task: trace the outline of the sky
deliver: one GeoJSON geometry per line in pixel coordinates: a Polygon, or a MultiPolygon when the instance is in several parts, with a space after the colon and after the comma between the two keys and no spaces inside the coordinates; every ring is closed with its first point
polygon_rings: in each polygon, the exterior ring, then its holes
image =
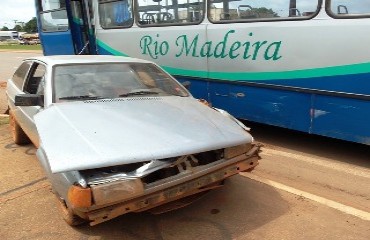
{"type": "Polygon", "coordinates": [[[0,17],[0,29],[4,26],[8,27],[9,29],[14,27],[14,20],[15,20],[27,23],[31,19],[37,15],[35,13],[34,0],[1,0],[0,17]]]}
{"type": "MultiPolygon", "coordinates": [[[[34,0],[1,0],[2,4],[0,10],[0,27],[1,29],[4,25],[10,29],[14,27],[14,20],[22,22],[27,22],[36,16],[35,11],[34,0]]],[[[334,6],[341,5],[339,4],[347,5],[351,13],[370,13],[370,7],[369,0],[332,0],[334,6]]],[[[279,9],[279,4],[286,6],[289,0],[247,0],[248,4],[252,5],[255,7],[268,6],[268,8],[279,9]]],[[[317,0],[297,0],[297,5],[301,5],[300,8],[306,8],[311,11],[317,0]],[[309,2],[309,7],[304,5],[309,2]]],[[[334,13],[337,8],[333,8],[334,13]]]]}

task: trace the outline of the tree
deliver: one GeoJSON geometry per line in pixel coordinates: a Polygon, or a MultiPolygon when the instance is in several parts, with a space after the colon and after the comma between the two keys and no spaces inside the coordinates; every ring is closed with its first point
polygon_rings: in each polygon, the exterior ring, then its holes
{"type": "Polygon", "coordinates": [[[260,7],[262,8],[253,8],[253,10],[254,12],[258,13],[259,17],[268,17],[266,18],[273,17],[278,17],[280,16],[271,9],[268,9],[264,7],[260,7]]]}
{"type": "Polygon", "coordinates": [[[1,29],[1,31],[9,31],[9,28],[5,26],[4,25],[1,29]]]}
{"type": "Polygon", "coordinates": [[[244,9],[240,9],[239,12],[240,17],[243,18],[269,18],[278,17],[280,16],[271,9],[268,9],[264,7],[257,8],[253,8],[249,6],[245,6],[244,9]]]}
{"type": "Polygon", "coordinates": [[[23,29],[25,31],[28,33],[33,33],[37,32],[37,21],[35,16],[34,18],[32,18],[29,22],[28,21],[25,25],[23,29]]]}
{"type": "Polygon", "coordinates": [[[16,25],[13,30],[18,32],[22,32],[23,30],[22,26],[18,25],[16,25]]]}

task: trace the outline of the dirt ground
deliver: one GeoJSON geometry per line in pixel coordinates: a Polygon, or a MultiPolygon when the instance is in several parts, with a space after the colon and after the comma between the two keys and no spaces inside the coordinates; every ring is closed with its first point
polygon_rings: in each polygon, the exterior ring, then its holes
{"type": "Polygon", "coordinates": [[[7,107],[7,103],[5,91],[6,87],[6,82],[0,82],[0,114],[4,114],[6,111],[7,107]]]}
{"type": "Polygon", "coordinates": [[[4,64],[0,65],[0,219],[0,239],[75,239],[92,240],[115,239],[145,239],[149,240],[210,239],[284,239],[291,240],[302,239],[306,240],[317,239],[333,240],[342,239],[365,240],[370,239],[370,221],[359,217],[347,209],[361,211],[364,217],[370,217],[370,192],[369,183],[370,175],[370,147],[262,125],[252,125],[252,135],[265,145],[260,163],[253,172],[236,176],[230,179],[223,188],[213,191],[197,202],[187,207],[161,215],[153,215],[146,213],[134,213],[122,216],[92,228],[87,225],[77,228],[70,227],[62,220],[46,177],[35,155],[36,150],[33,145],[17,146],[12,140],[7,122],[7,116],[2,114],[7,108],[5,89],[6,84],[4,80],[10,77],[16,66],[26,54],[0,53],[0,58],[4,64]],[[300,195],[299,190],[315,195],[319,200],[300,195]],[[275,187],[277,182],[285,188],[275,187]],[[334,207],[326,202],[335,202],[334,207]],[[3,60],[12,58],[13,62],[3,60]],[[342,208],[335,207],[338,203],[342,208]]]}

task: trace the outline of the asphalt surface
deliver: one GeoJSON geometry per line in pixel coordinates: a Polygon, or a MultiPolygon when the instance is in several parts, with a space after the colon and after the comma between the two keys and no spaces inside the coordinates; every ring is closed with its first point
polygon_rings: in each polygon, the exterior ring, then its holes
{"type": "MultiPolygon", "coordinates": [[[[0,239],[87,239],[91,240],[106,239],[289,239],[370,239],[370,147],[257,124],[247,123],[252,129],[252,135],[265,145],[259,166],[251,173],[245,173],[232,177],[223,188],[211,192],[193,204],[184,208],[160,215],[152,215],[148,213],[128,214],[93,227],[87,225],[77,228],[73,228],[64,223],[59,212],[48,182],[35,156],[35,149],[32,145],[20,146],[13,144],[8,129],[8,125],[4,119],[0,121],[0,239]]],[[[8,79],[23,57],[35,55],[35,53],[18,53],[0,52],[0,79],[8,79]]],[[[0,105],[0,109],[5,109],[4,101],[0,105]]],[[[0,88],[0,96],[4,94],[0,88]]]]}
{"type": "Polygon", "coordinates": [[[38,56],[42,55],[42,51],[12,51],[0,50],[0,114],[2,114],[6,111],[7,107],[6,97],[5,93],[6,83],[9,78],[11,78],[14,72],[20,64],[22,60],[23,59],[29,57],[38,56]]]}

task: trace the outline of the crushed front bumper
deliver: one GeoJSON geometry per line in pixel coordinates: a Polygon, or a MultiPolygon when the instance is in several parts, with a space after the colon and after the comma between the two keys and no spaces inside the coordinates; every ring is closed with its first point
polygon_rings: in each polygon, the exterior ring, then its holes
{"type": "Polygon", "coordinates": [[[227,160],[222,160],[200,167],[193,172],[178,175],[150,184],[146,185],[143,195],[108,206],[96,206],[87,210],[88,211],[79,212],[80,215],[89,220],[91,226],[101,223],[130,212],[139,212],[154,208],[170,202],[174,201],[215,188],[221,182],[225,179],[240,172],[253,170],[251,169],[258,165],[259,155],[261,145],[256,144],[246,153],[227,160]]]}

